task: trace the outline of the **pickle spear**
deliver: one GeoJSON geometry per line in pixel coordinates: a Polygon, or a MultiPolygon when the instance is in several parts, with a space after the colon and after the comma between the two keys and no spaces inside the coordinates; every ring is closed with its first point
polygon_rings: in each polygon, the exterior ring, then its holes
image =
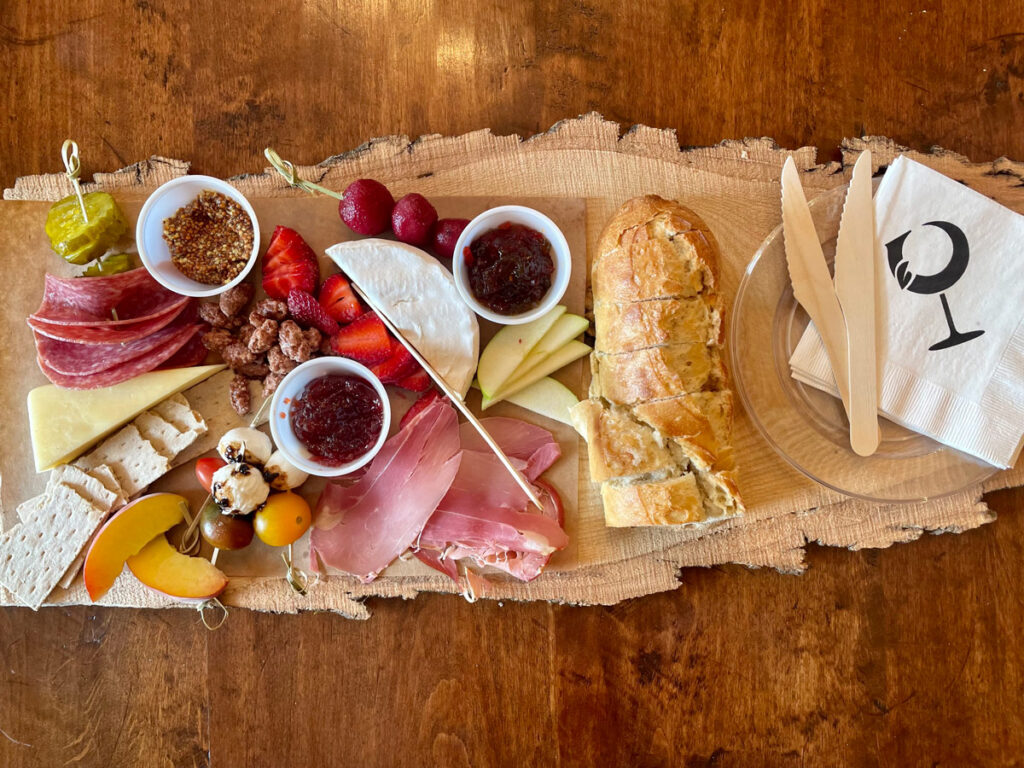
{"type": "Polygon", "coordinates": [[[128,271],[132,268],[132,258],[130,254],[122,253],[117,253],[104,256],[90,266],[83,272],[82,277],[108,276],[128,271]]]}
{"type": "Polygon", "coordinates": [[[117,242],[127,229],[127,221],[113,197],[108,192],[88,192],[83,197],[88,219],[84,221],[77,195],[71,195],[53,204],[48,214],[45,229],[54,251],[71,264],[85,264],[102,255],[117,242]]]}

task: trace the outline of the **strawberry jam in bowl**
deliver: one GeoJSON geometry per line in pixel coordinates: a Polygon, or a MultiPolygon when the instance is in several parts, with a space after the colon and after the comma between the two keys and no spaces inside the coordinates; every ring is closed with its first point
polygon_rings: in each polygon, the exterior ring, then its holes
{"type": "Polygon", "coordinates": [[[270,420],[275,444],[295,466],[312,475],[331,477],[347,474],[366,464],[377,454],[386,439],[390,425],[390,404],[382,383],[369,369],[354,361],[339,357],[324,357],[311,360],[296,367],[283,380],[274,394],[270,420]]]}
{"type": "Polygon", "coordinates": [[[461,233],[455,247],[452,265],[456,286],[463,300],[481,317],[503,325],[525,324],[550,311],[562,298],[568,286],[571,270],[571,255],[564,234],[550,218],[531,208],[509,205],[490,209],[474,218],[461,233]]]}

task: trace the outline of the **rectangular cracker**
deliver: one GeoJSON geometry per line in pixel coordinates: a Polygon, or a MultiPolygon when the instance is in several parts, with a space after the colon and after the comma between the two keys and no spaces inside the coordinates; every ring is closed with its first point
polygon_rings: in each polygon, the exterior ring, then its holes
{"type": "Polygon", "coordinates": [[[68,485],[80,495],[107,514],[116,506],[118,495],[107,489],[100,480],[78,467],[68,464],[58,466],[52,470],[48,479],[46,489],[48,493],[58,484],[68,485]]]}
{"type": "Polygon", "coordinates": [[[182,432],[170,422],[152,411],[146,411],[139,415],[133,422],[143,438],[151,443],[155,449],[171,461],[172,459],[195,441],[196,435],[190,432],[182,432]]]}
{"type": "Polygon", "coordinates": [[[116,509],[124,505],[128,499],[117,478],[109,466],[104,464],[100,464],[88,470],[88,474],[101,482],[107,490],[115,494],[117,498],[114,509],[116,509]]]}
{"type": "Polygon", "coordinates": [[[0,537],[0,582],[26,605],[36,611],[61,579],[103,520],[105,513],[67,485],[57,483],[41,500],[33,511],[23,505],[27,518],[0,537]]]}
{"type": "Polygon", "coordinates": [[[141,492],[150,484],[171,469],[170,461],[147,440],[142,437],[137,427],[130,423],[89,453],[77,460],[75,464],[84,470],[90,470],[101,464],[107,465],[113,472],[122,488],[130,498],[141,492]]]}
{"type": "Polygon", "coordinates": [[[207,430],[207,425],[201,414],[193,409],[183,394],[179,393],[155,405],[151,410],[164,419],[172,424],[181,432],[193,432],[199,435],[205,434],[207,430]]]}

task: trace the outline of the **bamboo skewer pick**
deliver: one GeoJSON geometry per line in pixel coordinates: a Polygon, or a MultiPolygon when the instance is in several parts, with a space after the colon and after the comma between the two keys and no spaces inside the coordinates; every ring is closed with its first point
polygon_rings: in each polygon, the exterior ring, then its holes
{"type": "Polygon", "coordinates": [[[522,474],[512,463],[497,443],[467,406],[459,393],[455,391],[407,339],[395,325],[367,295],[359,286],[352,282],[353,289],[380,318],[387,328],[410,353],[415,360],[420,364],[434,382],[473,426],[530,500],[539,510],[543,511],[543,505],[530,484],[522,474]]]}

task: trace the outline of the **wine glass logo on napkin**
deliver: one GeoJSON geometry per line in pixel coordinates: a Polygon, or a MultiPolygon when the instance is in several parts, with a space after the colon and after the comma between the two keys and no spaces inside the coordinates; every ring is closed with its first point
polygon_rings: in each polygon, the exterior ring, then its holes
{"type": "Polygon", "coordinates": [[[970,253],[969,243],[965,234],[959,227],[949,221],[930,221],[923,225],[938,228],[947,234],[952,244],[952,253],[946,266],[937,273],[925,275],[917,275],[911,272],[909,261],[904,258],[904,245],[912,231],[908,231],[885,244],[889,269],[901,288],[917,294],[939,294],[948,330],[948,337],[929,346],[929,351],[937,351],[959,345],[984,334],[984,330],[977,330],[965,333],[958,331],[954,324],[945,291],[957,283],[964,274],[969,263],[970,253]]]}

